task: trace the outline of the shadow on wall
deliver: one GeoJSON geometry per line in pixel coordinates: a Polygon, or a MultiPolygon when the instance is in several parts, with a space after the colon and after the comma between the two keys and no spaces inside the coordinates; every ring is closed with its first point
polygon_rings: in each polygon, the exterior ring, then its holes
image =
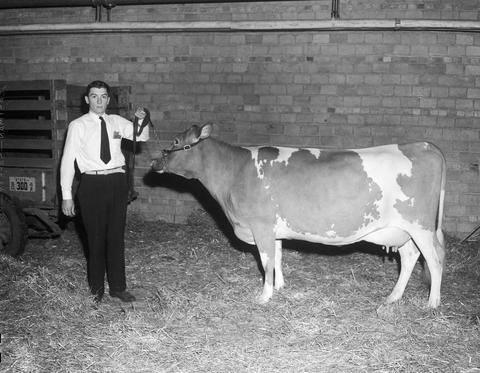
{"type": "Polygon", "coordinates": [[[178,193],[189,193],[193,195],[195,199],[199,202],[201,206],[212,219],[215,225],[219,228],[226,238],[231,246],[236,250],[245,253],[249,253],[255,258],[259,271],[263,273],[260,257],[256,246],[250,245],[237,238],[231,225],[221,207],[204,186],[197,179],[187,179],[174,174],[160,174],[151,170],[144,176],[143,180],[146,186],[155,187],[164,187],[172,190],[178,193]]]}
{"type": "Polygon", "coordinates": [[[198,180],[192,179],[187,179],[174,174],[160,174],[151,170],[144,176],[143,182],[150,187],[164,187],[179,193],[190,193],[199,202],[201,206],[209,215],[218,227],[225,235],[233,246],[237,249],[243,251],[251,251],[250,245],[247,244],[237,238],[234,233],[233,229],[221,207],[204,186],[198,180]]]}

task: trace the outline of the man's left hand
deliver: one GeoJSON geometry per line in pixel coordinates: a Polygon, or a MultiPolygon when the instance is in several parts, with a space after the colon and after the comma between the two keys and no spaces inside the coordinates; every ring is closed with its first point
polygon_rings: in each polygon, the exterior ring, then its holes
{"type": "Polygon", "coordinates": [[[139,119],[143,120],[146,116],[146,113],[143,108],[140,107],[136,109],[135,116],[136,117],[139,119]]]}

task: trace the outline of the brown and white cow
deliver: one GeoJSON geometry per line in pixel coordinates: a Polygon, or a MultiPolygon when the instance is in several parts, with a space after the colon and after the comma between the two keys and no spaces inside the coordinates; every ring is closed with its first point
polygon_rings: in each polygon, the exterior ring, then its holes
{"type": "Polygon", "coordinates": [[[427,142],[380,146],[353,150],[275,147],[244,147],[234,146],[211,137],[212,125],[208,124],[201,127],[194,126],[177,136],[169,149],[163,151],[162,158],[152,161],[152,168],[159,173],[166,172],[200,180],[222,207],[238,238],[248,243],[257,245],[265,273],[264,289],[258,300],[265,303],[271,298],[274,285],[277,290],[285,286],[281,265],[281,239],[296,239],[331,245],[345,245],[363,240],[400,250],[401,270],[397,283],[386,301],[390,303],[401,298],[420,253],[424,256],[431,274],[431,285],[428,305],[436,308],[440,303],[440,291],[444,258],[444,240],[441,228],[442,223],[445,183],[445,159],[437,147],[427,142]]]}

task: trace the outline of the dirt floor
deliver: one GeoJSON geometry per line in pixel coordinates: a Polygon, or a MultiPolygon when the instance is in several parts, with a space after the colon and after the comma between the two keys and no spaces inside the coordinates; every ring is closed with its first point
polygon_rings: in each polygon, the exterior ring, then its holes
{"type": "Polygon", "coordinates": [[[86,265],[81,243],[72,224],[58,239],[30,240],[25,253],[19,260],[0,255],[0,372],[480,372],[480,242],[461,243],[448,237],[447,260],[442,289],[442,305],[435,311],[427,308],[428,288],[422,280],[421,265],[417,264],[402,301],[391,305],[382,305],[398,278],[397,254],[387,254],[377,246],[362,244],[336,248],[294,241],[285,244],[283,264],[286,288],[275,293],[270,303],[259,305],[255,300],[262,290],[262,278],[255,247],[243,244],[234,238],[226,226],[221,230],[205,213],[197,212],[185,226],[160,222],[146,222],[135,216],[129,216],[127,239],[127,269],[128,287],[138,298],[137,302],[125,304],[107,296],[97,307],[87,290],[86,265]]]}

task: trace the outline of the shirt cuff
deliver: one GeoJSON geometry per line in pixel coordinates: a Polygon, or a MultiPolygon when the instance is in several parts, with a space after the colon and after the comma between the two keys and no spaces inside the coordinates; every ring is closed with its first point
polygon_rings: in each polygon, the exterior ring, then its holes
{"type": "Polygon", "coordinates": [[[72,194],[73,193],[69,190],[63,190],[62,188],[62,199],[65,200],[69,200],[73,199],[72,194]]]}

